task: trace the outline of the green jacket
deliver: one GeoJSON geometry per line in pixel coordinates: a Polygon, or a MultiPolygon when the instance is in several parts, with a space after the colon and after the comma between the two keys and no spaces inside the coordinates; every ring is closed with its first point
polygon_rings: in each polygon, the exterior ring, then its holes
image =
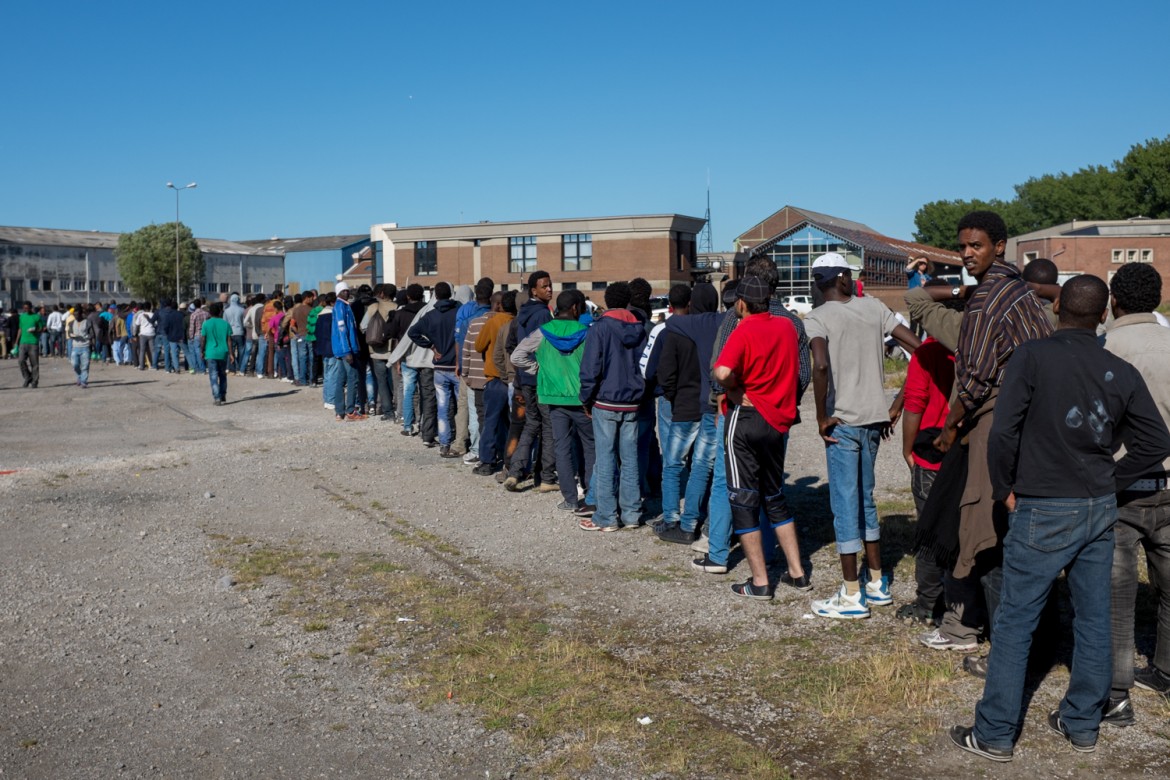
{"type": "Polygon", "coordinates": [[[313,307],[310,311],[307,318],[307,331],[304,337],[306,341],[312,343],[316,341],[316,336],[315,332],[317,319],[324,306],[320,304],[313,307]]]}
{"type": "Polygon", "coordinates": [[[537,393],[540,403],[555,406],[580,406],[580,368],[584,347],[584,342],[588,327],[575,320],[554,319],[539,328],[544,338],[536,351],[536,360],[539,367],[537,374],[537,393]]]}

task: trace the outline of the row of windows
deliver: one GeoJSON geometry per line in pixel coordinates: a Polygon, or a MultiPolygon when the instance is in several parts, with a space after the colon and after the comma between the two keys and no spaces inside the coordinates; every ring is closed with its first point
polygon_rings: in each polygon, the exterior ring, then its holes
{"type": "MultiPolygon", "coordinates": [[[[129,293],[128,288],[122,280],[96,280],[92,279],[87,282],[84,278],[59,278],[55,279],[31,279],[23,280],[23,288],[30,292],[83,292],[87,291],[106,293],[129,293]]],[[[204,283],[200,284],[200,292],[206,294],[225,293],[232,291],[232,285],[226,282],[214,283],[204,283]]],[[[18,280],[2,279],[0,283],[0,290],[9,291],[19,284],[18,280]]],[[[245,284],[243,293],[258,293],[262,291],[262,284],[245,284]]]]}
{"type": "Polygon", "coordinates": [[[25,289],[30,292],[83,292],[87,290],[93,292],[126,293],[127,289],[123,282],[110,280],[89,280],[88,285],[84,278],[72,279],[68,278],[48,279],[11,280],[5,279],[0,282],[0,289],[11,290],[16,286],[22,284],[25,289]]]}
{"type": "MultiPolygon", "coordinates": [[[[588,271],[592,270],[593,246],[591,234],[570,234],[562,236],[562,270],[567,272],[588,271]]],[[[509,237],[509,273],[525,274],[537,269],[538,251],[536,236],[509,237]]],[[[437,275],[437,241],[417,241],[414,247],[414,276],[437,275]]]]}
{"type": "Polygon", "coordinates": [[[1130,263],[1134,262],[1153,263],[1153,248],[1144,248],[1142,249],[1112,249],[1111,263],[1130,263]]]}

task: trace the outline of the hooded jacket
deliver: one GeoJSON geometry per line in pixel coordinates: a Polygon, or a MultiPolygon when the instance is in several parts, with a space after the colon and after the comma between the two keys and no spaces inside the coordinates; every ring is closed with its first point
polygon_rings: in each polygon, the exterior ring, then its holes
{"type": "Polygon", "coordinates": [[[233,293],[229,299],[229,305],[224,309],[223,318],[231,327],[231,332],[233,336],[244,336],[244,327],[243,323],[246,310],[241,304],[239,294],[233,293]]]}
{"type": "Polygon", "coordinates": [[[339,297],[334,304],[333,316],[331,322],[331,334],[332,348],[334,357],[343,359],[348,355],[356,354],[360,352],[357,323],[351,306],[339,297]]]}
{"type": "Polygon", "coordinates": [[[159,310],[159,325],[158,329],[170,343],[182,343],[185,339],[185,330],[182,314],[168,304],[159,310]]]}
{"type": "Polygon", "coordinates": [[[518,371],[536,375],[538,396],[543,405],[580,407],[580,367],[584,351],[583,346],[589,327],[576,320],[553,319],[520,342],[512,355],[512,360],[518,371]]]}
{"type": "Polygon", "coordinates": [[[579,374],[580,386],[579,398],[582,405],[618,412],[637,411],[646,393],[646,383],[639,370],[639,361],[647,336],[646,328],[641,320],[628,310],[621,309],[607,311],[588,330],[579,374]]]}
{"type": "Polygon", "coordinates": [[[452,299],[436,300],[434,308],[412,326],[408,332],[408,336],[417,346],[434,351],[433,367],[439,370],[454,371],[457,365],[457,351],[455,345],[455,336],[456,317],[460,304],[452,299]]]}
{"type": "MultiPolygon", "coordinates": [[[[550,321],[552,317],[548,305],[536,298],[530,298],[519,309],[516,315],[516,326],[514,330],[514,336],[510,335],[505,345],[508,354],[510,355],[520,341],[526,338],[533,332],[550,321]]],[[[524,372],[519,372],[519,385],[536,387],[536,378],[524,372]]]]}
{"type": "Polygon", "coordinates": [[[672,406],[672,420],[676,422],[691,422],[700,420],[703,414],[714,414],[716,410],[710,403],[709,374],[705,369],[710,363],[722,316],[716,312],[719,297],[711,284],[698,284],[693,288],[690,311],[687,315],[671,317],[666,321],[662,352],[657,365],[657,378],[672,406]]]}

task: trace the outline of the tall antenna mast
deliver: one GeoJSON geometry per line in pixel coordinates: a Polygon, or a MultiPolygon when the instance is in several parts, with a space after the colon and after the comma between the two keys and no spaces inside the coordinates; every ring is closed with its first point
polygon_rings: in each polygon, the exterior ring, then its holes
{"type": "Polygon", "coordinates": [[[713,253],[713,246],[711,222],[710,195],[710,173],[708,168],[707,175],[707,203],[705,217],[705,224],[700,236],[699,247],[699,251],[705,253],[713,253]]]}

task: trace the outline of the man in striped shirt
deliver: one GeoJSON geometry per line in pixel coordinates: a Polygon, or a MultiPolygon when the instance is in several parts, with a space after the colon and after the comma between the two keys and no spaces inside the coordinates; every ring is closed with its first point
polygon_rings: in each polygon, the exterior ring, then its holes
{"type": "Polygon", "coordinates": [[[1006,366],[1016,347],[1028,341],[1049,336],[1053,331],[1041,303],[1015,269],[1002,261],[1008,233],[1000,215],[989,211],[974,211],[961,218],[958,227],[959,251],[965,270],[979,282],[965,308],[955,355],[955,379],[958,403],[954,403],[935,446],[945,452],[961,433],[969,448],[967,480],[960,507],[958,563],[947,583],[947,611],[937,634],[949,642],[941,644],[934,631],[922,637],[923,644],[943,650],[949,644],[967,647],[978,636],[980,625],[991,626],[998,603],[1001,578],[1002,540],[1007,524],[1007,508],[993,500],[987,457],[988,436],[993,420],[995,403],[1006,366]],[[979,620],[978,598],[980,585],[986,601],[986,621],[979,620]]]}

